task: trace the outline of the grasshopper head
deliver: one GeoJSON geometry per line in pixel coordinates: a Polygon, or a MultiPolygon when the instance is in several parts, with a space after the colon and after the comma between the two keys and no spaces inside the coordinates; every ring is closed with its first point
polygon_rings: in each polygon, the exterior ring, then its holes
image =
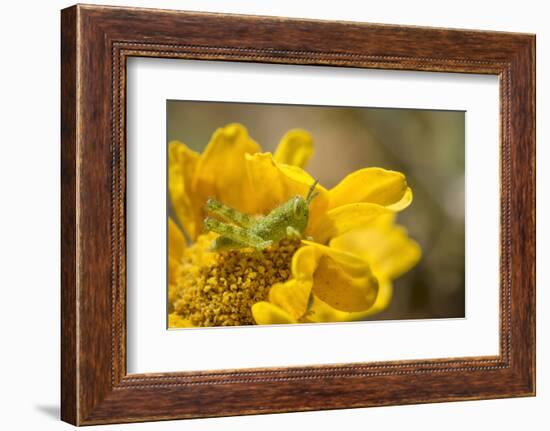
{"type": "Polygon", "coordinates": [[[294,220],[301,220],[305,219],[307,221],[309,213],[309,208],[307,200],[300,196],[295,196],[293,199],[293,203],[292,207],[293,215],[294,220]]]}
{"type": "Polygon", "coordinates": [[[316,184],[317,186],[318,181],[315,181],[309,189],[307,194],[305,198],[301,196],[294,196],[292,203],[292,213],[293,225],[302,233],[307,225],[309,217],[309,206],[311,202],[318,194],[318,193],[314,191],[316,184]]]}

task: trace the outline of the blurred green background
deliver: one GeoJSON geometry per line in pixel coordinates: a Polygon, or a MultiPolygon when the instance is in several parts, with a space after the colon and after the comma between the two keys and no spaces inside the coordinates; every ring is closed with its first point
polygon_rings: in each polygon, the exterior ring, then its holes
{"type": "Polygon", "coordinates": [[[176,101],[168,100],[167,105],[167,140],[180,140],[196,151],[202,152],[215,129],[229,123],[239,122],[247,128],[251,137],[262,146],[263,151],[274,151],[280,139],[290,128],[303,128],[313,135],[315,153],[305,169],[326,188],[334,186],[347,174],[361,168],[372,166],[403,172],[414,194],[414,200],[410,207],[398,215],[398,223],[407,227],[409,235],[422,246],[423,256],[417,266],[394,282],[394,297],[388,309],[372,317],[373,320],[465,317],[465,247],[464,215],[465,113],[460,111],[341,107],[176,101]]]}

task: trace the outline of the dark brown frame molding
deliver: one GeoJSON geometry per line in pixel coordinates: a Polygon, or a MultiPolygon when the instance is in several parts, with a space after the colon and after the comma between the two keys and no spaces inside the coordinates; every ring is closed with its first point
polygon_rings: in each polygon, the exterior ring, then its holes
{"type": "Polygon", "coordinates": [[[61,419],[76,425],[344,408],[535,395],[535,35],[413,27],[127,8],[77,5],[62,11],[61,41],[62,231],[61,419]],[[492,74],[500,77],[501,177],[500,352],[498,356],[316,366],[127,375],[125,343],[125,151],[126,59],[130,56],[334,66],[364,68],[492,74]]]}

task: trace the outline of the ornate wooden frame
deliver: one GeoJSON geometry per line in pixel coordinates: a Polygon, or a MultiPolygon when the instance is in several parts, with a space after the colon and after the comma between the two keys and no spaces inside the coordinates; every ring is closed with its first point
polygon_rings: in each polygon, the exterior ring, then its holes
{"type": "Polygon", "coordinates": [[[76,425],[373,406],[535,395],[535,35],[337,22],[79,5],[62,10],[61,44],[62,50],[62,328],[61,419],[76,425]],[[125,362],[125,67],[128,56],[339,66],[345,67],[494,74],[500,76],[501,136],[501,182],[500,355],[492,357],[467,357],[430,360],[255,369],[127,375],[125,362]]]}

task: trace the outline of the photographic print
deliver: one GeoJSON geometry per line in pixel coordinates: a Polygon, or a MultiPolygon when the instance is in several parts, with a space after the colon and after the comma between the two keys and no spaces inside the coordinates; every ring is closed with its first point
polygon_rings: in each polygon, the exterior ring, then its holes
{"type": "Polygon", "coordinates": [[[455,111],[183,101],[167,100],[168,232],[168,328],[315,323],[464,317],[465,288],[464,273],[464,112],[455,111]]]}

